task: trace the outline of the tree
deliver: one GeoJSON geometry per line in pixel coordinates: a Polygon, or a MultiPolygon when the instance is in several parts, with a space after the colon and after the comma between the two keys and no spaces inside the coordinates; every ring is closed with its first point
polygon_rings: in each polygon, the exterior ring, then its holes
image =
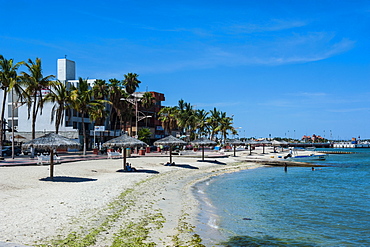
{"type": "Polygon", "coordinates": [[[126,75],[124,75],[124,79],[125,78],[123,82],[124,85],[127,93],[131,95],[132,94],[135,92],[141,82],[137,79],[139,75],[135,73],[129,73],[126,75]]]}
{"type": "Polygon", "coordinates": [[[28,70],[28,72],[22,72],[22,82],[25,86],[25,93],[29,96],[28,105],[28,118],[32,117],[32,139],[35,139],[36,120],[40,110],[40,115],[42,114],[43,102],[43,90],[49,88],[50,82],[54,77],[53,75],[49,75],[45,77],[43,76],[42,72],[41,59],[37,57],[35,61],[30,60],[29,58],[28,63],[24,63],[28,70]]]}
{"type": "MultiPolygon", "coordinates": [[[[120,127],[121,129],[122,127],[122,123],[124,123],[124,130],[126,126],[127,115],[128,109],[132,110],[131,109],[130,103],[121,99],[127,99],[129,95],[127,94],[123,88],[123,86],[122,82],[116,79],[110,79],[109,82],[108,86],[109,94],[109,99],[112,105],[113,110],[114,112],[111,116],[111,122],[117,122],[113,117],[117,116],[120,127]]],[[[116,125],[113,127],[116,128],[116,125]]]]}
{"type": "Polygon", "coordinates": [[[220,131],[223,139],[223,141],[225,141],[227,136],[228,131],[231,131],[232,134],[237,134],[237,132],[233,126],[232,127],[233,122],[233,118],[229,117],[226,116],[226,113],[222,112],[220,116],[218,128],[217,126],[216,131],[220,131]]]}
{"type": "Polygon", "coordinates": [[[106,100],[99,100],[93,99],[93,91],[91,90],[87,80],[85,80],[80,77],[77,86],[72,85],[71,90],[71,96],[72,102],[71,107],[81,114],[81,121],[83,137],[83,155],[86,155],[87,134],[86,133],[85,119],[86,115],[95,120],[103,117],[105,108],[104,104],[109,102],[106,100]]]}
{"type": "Polygon", "coordinates": [[[141,128],[138,132],[138,139],[148,144],[149,144],[150,138],[152,134],[149,128],[141,128]]]}
{"type": "Polygon", "coordinates": [[[54,103],[54,105],[51,111],[51,121],[52,123],[55,119],[55,131],[57,135],[59,131],[59,128],[62,124],[65,114],[66,110],[67,110],[71,109],[72,105],[71,91],[67,88],[66,84],[63,83],[59,81],[55,81],[57,82],[53,82],[50,86],[50,91],[44,98],[44,102],[50,102],[54,103]]]}
{"type": "Polygon", "coordinates": [[[14,63],[13,59],[6,60],[1,54],[0,56],[0,86],[3,91],[3,98],[1,111],[0,122],[0,149],[2,149],[2,145],[4,140],[4,118],[7,96],[8,92],[13,89],[15,90],[16,94],[22,97],[23,93],[24,93],[22,89],[19,84],[18,76],[17,71],[19,67],[24,62],[20,62],[15,64],[14,63]]]}
{"type": "MultiPolygon", "coordinates": [[[[195,112],[192,107],[190,103],[186,103],[185,101],[181,99],[178,103],[178,113],[176,117],[177,119],[177,123],[182,133],[192,135],[194,131],[196,119],[195,112]]],[[[192,139],[195,136],[191,136],[192,139]]]]}
{"type": "Polygon", "coordinates": [[[106,102],[105,107],[104,105],[100,105],[95,107],[91,109],[90,115],[90,119],[95,122],[95,124],[100,126],[104,124],[105,120],[108,115],[107,107],[111,102],[107,100],[109,95],[109,87],[105,80],[96,80],[92,88],[92,92],[93,96],[94,99],[100,101],[101,103],[106,102]]]}
{"type": "Polygon", "coordinates": [[[216,136],[218,132],[217,128],[219,124],[220,120],[220,111],[218,111],[215,107],[214,109],[209,111],[210,115],[207,119],[207,123],[210,129],[211,133],[210,139],[214,140],[215,134],[216,136]]]}
{"type": "Polygon", "coordinates": [[[209,133],[209,127],[207,123],[207,117],[209,113],[207,112],[203,109],[200,109],[195,111],[196,121],[196,125],[198,132],[198,137],[205,136],[209,133]]]}
{"type": "Polygon", "coordinates": [[[109,86],[106,82],[105,80],[101,80],[99,79],[95,81],[93,87],[92,86],[93,95],[94,99],[105,100],[106,100],[109,94],[109,86]]]}
{"type": "Polygon", "coordinates": [[[91,108],[92,98],[92,91],[90,90],[88,82],[80,77],[77,86],[72,85],[71,89],[72,89],[71,95],[72,103],[72,108],[76,110],[77,112],[81,114],[82,133],[83,135],[83,155],[86,155],[86,144],[87,140],[86,136],[85,117],[85,113],[86,115],[89,111],[90,106],[91,108]]]}
{"type": "Polygon", "coordinates": [[[170,134],[171,134],[172,130],[176,128],[177,126],[177,122],[176,117],[178,113],[178,108],[176,107],[163,107],[159,112],[159,117],[158,119],[162,122],[162,126],[167,133],[170,134]]]}
{"type": "Polygon", "coordinates": [[[99,102],[99,101],[90,106],[89,113],[89,117],[92,122],[95,122],[95,125],[100,126],[104,125],[104,120],[107,115],[108,117],[108,112],[106,111],[106,107],[103,102],[99,102]]]}
{"type": "Polygon", "coordinates": [[[154,105],[155,101],[155,96],[154,98],[151,92],[145,92],[143,95],[142,99],[141,100],[141,104],[143,108],[147,110],[151,108],[154,105]]]}

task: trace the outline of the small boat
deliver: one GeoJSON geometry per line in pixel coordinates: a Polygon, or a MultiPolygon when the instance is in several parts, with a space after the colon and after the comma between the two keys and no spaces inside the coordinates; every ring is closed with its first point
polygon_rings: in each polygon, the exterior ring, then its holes
{"type": "Polygon", "coordinates": [[[308,151],[312,152],[308,154],[298,155],[298,153],[299,149],[293,149],[290,154],[289,154],[285,157],[290,160],[306,162],[313,161],[319,161],[326,160],[326,159],[328,156],[328,154],[317,154],[315,150],[313,149],[305,150],[303,151],[308,151]]]}
{"type": "Polygon", "coordinates": [[[326,154],[313,154],[309,155],[300,155],[289,157],[289,159],[297,161],[311,161],[326,160],[326,159],[328,155],[326,154]]]}

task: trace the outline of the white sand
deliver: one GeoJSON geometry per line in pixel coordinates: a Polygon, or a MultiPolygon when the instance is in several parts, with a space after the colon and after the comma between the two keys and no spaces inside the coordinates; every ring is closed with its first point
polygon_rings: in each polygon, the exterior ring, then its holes
{"type": "MultiPolygon", "coordinates": [[[[36,166],[0,167],[0,220],[0,244],[7,242],[28,245],[46,243],[53,239],[64,238],[70,233],[75,231],[82,236],[92,232],[93,228],[99,229],[94,246],[111,246],[115,234],[126,229],[136,230],[134,226],[126,227],[130,223],[137,224],[146,220],[152,223],[145,227],[150,231],[144,235],[149,237],[144,242],[154,242],[158,246],[174,246],[180,243],[185,244],[193,235],[185,230],[196,223],[197,202],[191,193],[191,186],[197,182],[221,173],[256,167],[254,163],[239,162],[246,157],[217,158],[219,162],[227,163],[228,165],[208,162],[196,162],[200,159],[180,156],[173,156],[176,166],[163,166],[162,164],[168,161],[169,157],[145,157],[129,158],[128,161],[140,172],[125,173],[116,171],[122,168],[122,160],[106,160],[84,161],[56,165],[54,171],[55,181],[39,181],[49,176],[49,165],[36,166]],[[118,195],[130,189],[134,190],[122,199],[118,195]],[[157,220],[162,220],[162,226],[156,228],[153,222],[157,220]],[[104,221],[108,221],[103,230],[101,226],[104,221]],[[68,180],[61,180],[60,176],[65,176],[68,180]],[[82,181],[72,182],[73,179],[82,181]],[[147,219],[156,214],[151,220],[147,219]]],[[[121,240],[126,242],[125,235],[121,233],[121,240]]]]}

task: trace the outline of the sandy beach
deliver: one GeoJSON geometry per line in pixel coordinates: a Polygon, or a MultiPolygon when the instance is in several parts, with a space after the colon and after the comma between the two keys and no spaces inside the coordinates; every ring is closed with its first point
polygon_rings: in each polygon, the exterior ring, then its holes
{"type": "MultiPolygon", "coordinates": [[[[0,198],[0,215],[1,219],[0,232],[0,246],[15,246],[28,245],[33,246],[43,244],[53,246],[67,246],[71,243],[78,243],[82,246],[120,246],[124,243],[130,243],[135,246],[145,243],[153,243],[153,246],[191,246],[199,242],[199,237],[194,232],[198,207],[198,203],[192,195],[191,189],[194,184],[207,178],[227,172],[231,172],[243,169],[251,169],[262,165],[245,159],[249,152],[239,152],[237,157],[217,158],[210,158],[203,162],[197,157],[174,156],[173,160],[176,164],[172,166],[163,166],[170,159],[166,157],[154,157],[146,156],[129,158],[128,161],[139,171],[133,172],[122,172],[122,159],[95,160],[64,163],[55,166],[54,181],[45,180],[49,173],[49,166],[27,166],[1,167],[0,198]]],[[[255,156],[254,159],[260,160],[265,156],[255,156]]]]}

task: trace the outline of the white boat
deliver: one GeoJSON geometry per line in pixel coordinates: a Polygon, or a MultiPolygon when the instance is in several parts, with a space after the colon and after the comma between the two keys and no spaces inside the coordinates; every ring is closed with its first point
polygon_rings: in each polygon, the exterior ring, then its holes
{"type": "MultiPolygon", "coordinates": [[[[319,161],[326,160],[326,159],[328,156],[328,154],[317,154],[315,150],[313,149],[309,149],[309,150],[311,153],[300,155],[298,153],[299,149],[293,149],[290,154],[289,154],[285,157],[290,160],[306,162],[313,161],[319,161]]],[[[307,153],[308,150],[303,150],[307,153]]]]}

